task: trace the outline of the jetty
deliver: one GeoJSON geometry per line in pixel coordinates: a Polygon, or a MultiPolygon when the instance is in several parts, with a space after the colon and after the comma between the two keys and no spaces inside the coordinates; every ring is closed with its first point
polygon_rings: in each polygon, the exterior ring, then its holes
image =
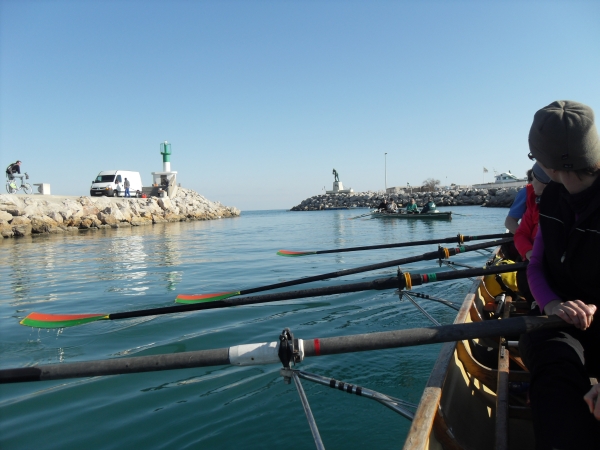
{"type": "Polygon", "coordinates": [[[413,193],[407,190],[383,193],[383,191],[378,192],[340,193],[329,193],[318,195],[305,199],[299,204],[291,208],[291,211],[313,211],[346,208],[376,208],[383,199],[392,200],[405,207],[413,197],[419,207],[423,207],[429,197],[433,197],[433,201],[438,207],[449,206],[456,206],[479,205],[489,207],[511,207],[517,193],[523,187],[510,187],[508,188],[480,189],[467,188],[459,189],[438,190],[430,192],[417,192],[413,193]]]}
{"type": "Polygon", "coordinates": [[[213,202],[192,190],[179,187],[174,197],[125,198],[119,197],[114,198],[104,197],[0,194],[0,235],[5,238],[53,233],[77,232],[85,230],[151,225],[161,223],[200,220],[213,220],[240,216],[240,210],[234,207],[225,206],[218,202],[213,202]]]}

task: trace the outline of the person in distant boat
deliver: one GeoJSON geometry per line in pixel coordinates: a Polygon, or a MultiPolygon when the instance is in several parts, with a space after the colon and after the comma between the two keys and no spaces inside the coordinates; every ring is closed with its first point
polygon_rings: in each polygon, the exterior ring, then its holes
{"type": "Polygon", "coordinates": [[[16,162],[11,164],[7,167],[6,172],[7,175],[10,180],[12,180],[17,176],[14,174],[21,174],[20,169],[21,162],[22,161],[18,160],[16,162]]]}
{"type": "Polygon", "coordinates": [[[381,212],[382,211],[387,211],[388,204],[387,199],[383,199],[381,203],[378,205],[376,209],[381,212]]]}
{"type": "Polygon", "coordinates": [[[416,203],[414,198],[411,198],[409,203],[406,208],[406,212],[409,213],[414,214],[419,212],[418,209],[418,207],[416,203]]]}
{"type": "Polygon", "coordinates": [[[556,315],[571,327],[533,331],[521,336],[519,343],[520,354],[531,373],[531,381],[529,393],[537,449],[598,449],[600,445],[600,415],[596,415],[598,404],[598,388],[591,388],[590,377],[600,377],[600,320],[592,320],[600,305],[598,289],[600,234],[600,138],[594,122],[594,113],[590,107],[574,101],[556,101],[536,112],[529,134],[529,157],[537,162],[552,181],[546,186],[539,204],[539,226],[527,271],[530,288],[541,311],[548,315],[556,315]]]}
{"type": "Polygon", "coordinates": [[[436,210],[436,206],[434,202],[432,197],[430,197],[429,196],[428,201],[424,207],[422,209],[420,213],[423,214],[424,214],[432,212],[436,210]]]}
{"type": "Polygon", "coordinates": [[[130,181],[126,178],[124,178],[124,182],[123,184],[125,192],[124,196],[127,197],[131,197],[130,194],[130,181]]]}
{"type": "Polygon", "coordinates": [[[388,203],[387,208],[387,212],[392,213],[396,213],[398,209],[397,205],[393,199],[392,201],[388,203]]]}

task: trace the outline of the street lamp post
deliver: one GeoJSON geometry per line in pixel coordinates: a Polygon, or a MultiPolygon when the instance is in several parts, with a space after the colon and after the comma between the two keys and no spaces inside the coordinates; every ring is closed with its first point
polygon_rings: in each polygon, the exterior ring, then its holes
{"type": "Polygon", "coordinates": [[[385,191],[387,194],[387,152],[385,152],[384,155],[384,162],[385,180],[385,191]]]}

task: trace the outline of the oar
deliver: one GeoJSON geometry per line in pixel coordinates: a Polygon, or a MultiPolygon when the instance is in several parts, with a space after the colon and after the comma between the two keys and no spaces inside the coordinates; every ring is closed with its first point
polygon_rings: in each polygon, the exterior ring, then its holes
{"type": "Polygon", "coordinates": [[[470,241],[488,239],[505,238],[512,237],[512,234],[508,233],[499,233],[497,234],[493,234],[477,236],[464,236],[459,234],[455,237],[451,237],[438,239],[386,244],[336,249],[312,251],[301,251],[279,250],[276,255],[290,257],[334,253],[348,252],[379,249],[406,247],[432,244],[451,243],[457,242],[459,244],[470,241]]]}
{"type": "MultiPolygon", "coordinates": [[[[302,278],[244,290],[231,291],[208,294],[179,294],[176,298],[175,302],[184,304],[201,302],[219,300],[235,296],[250,294],[317,281],[345,276],[399,265],[403,265],[424,260],[443,259],[461,253],[478,250],[489,247],[494,247],[510,241],[512,239],[489,242],[449,249],[441,248],[436,251],[430,252],[420,255],[386,262],[333,272],[315,276],[302,278]]],[[[499,236],[506,236],[504,233],[499,236]]]]}
{"type": "MultiPolygon", "coordinates": [[[[166,354],[45,365],[21,368],[0,369],[0,383],[26,382],[123,374],[226,365],[246,366],[279,363],[280,342],[251,344],[215,349],[166,354]]],[[[442,343],[463,340],[522,334],[545,329],[566,327],[569,325],[557,316],[523,316],[517,318],[438,326],[324,338],[298,339],[297,348],[303,348],[303,358],[339,354],[442,343]]]]}
{"type": "Polygon", "coordinates": [[[368,216],[372,213],[371,212],[357,216],[349,218],[348,219],[348,220],[352,220],[368,216]]]}
{"type": "Polygon", "coordinates": [[[245,297],[230,298],[193,304],[180,305],[110,314],[90,314],[62,315],[45,314],[33,312],[19,322],[22,325],[41,328],[61,328],[84,324],[100,320],[113,320],[184,312],[273,302],[278,301],[356,292],[370,290],[401,289],[410,289],[414,286],[432,282],[452,280],[476,276],[508,272],[524,269],[528,263],[519,263],[456,271],[412,275],[408,273],[402,273],[399,277],[383,278],[367,282],[341,285],[245,297]]]}

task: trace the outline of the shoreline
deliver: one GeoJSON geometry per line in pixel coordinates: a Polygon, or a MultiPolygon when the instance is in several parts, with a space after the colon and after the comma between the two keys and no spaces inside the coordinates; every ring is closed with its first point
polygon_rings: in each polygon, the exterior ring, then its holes
{"type": "Polygon", "coordinates": [[[38,195],[0,194],[0,234],[3,238],[18,237],[40,234],[73,232],[83,230],[151,225],[158,223],[177,222],[199,220],[215,220],[239,216],[242,212],[234,207],[225,206],[218,202],[213,202],[192,190],[180,188],[175,196],[162,198],[157,197],[141,198],[38,195]]]}

